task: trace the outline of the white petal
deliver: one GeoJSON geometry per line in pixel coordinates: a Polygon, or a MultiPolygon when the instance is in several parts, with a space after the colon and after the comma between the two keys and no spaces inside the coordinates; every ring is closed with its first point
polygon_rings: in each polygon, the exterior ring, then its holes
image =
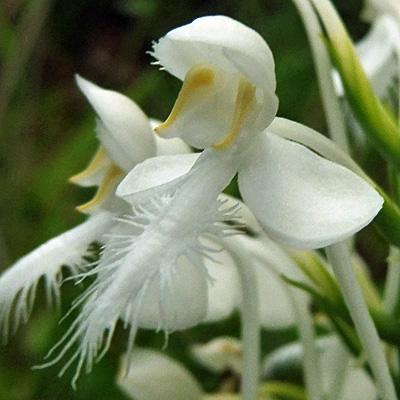
{"type": "Polygon", "coordinates": [[[199,384],[188,370],[181,364],[169,357],[159,352],[148,349],[142,349],[136,348],[133,353],[128,375],[125,379],[120,379],[118,382],[119,387],[129,396],[137,400],[200,400],[202,397],[202,392],[199,384]]]}
{"type": "Polygon", "coordinates": [[[0,276],[0,324],[3,335],[7,336],[14,301],[16,300],[15,307],[14,327],[16,328],[21,321],[26,322],[33,304],[36,288],[41,277],[45,279],[47,295],[51,301],[53,295],[56,301],[59,297],[60,274],[62,266],[69,266],[74,273],[76,266],[84,263],[82,257],[86,254],[88,245],[95,240],[100,240],[102,236],[114,223],[112,218],[113,214],[101,212],[80,225],[50,240],[22,258],[0,276]]]}
{"type": "Polygon", "coordinates": [[[286,140],[272,134],[267,133],[255,140],[239,172],[239,187],[244,200],[256,216],[263,227],[273,238],[288,246],[308,249],[324,247],[347,238],[364,227],[374,218],[381,208],[383,200],[375,190],[357,175],[343,167],[326,160],[301,145],[286,140]]]}
{"type": "MultiPolygon", "coordinates": [[[[287,284],[281,280],[282,279],[259,262],[255,264],[257,279],[257,285],[259,294],[260,314],[260,320],[262,325],[267,329],[283,329],[296,323],[296,318],[294,314],[294,310],[287,294],[287,290],[283,286],[287,284]]],[[[309,302],[306,296],[301,296],[298,298],[305,302],[309,302]]]]}
{"type": "Polygon", "coordinates": [[[151,158],[137,165],[124,179],[117,188],[116,195],[121,197],[128,202],[141,200],[148,197],[148,191],[158,186],[160,190],[186,174],[191,168],[199,157],[199,154],[180,154],[178,155],[170,155],[151,158]]]}
{"type": "Polygon", "coordinates": [[[400,36],[399,23],[393,18],[388,15],[385,15],[378,18],[374,23],[369,33],[356,46],[361,62],[375,92],[378,97],[386,95],[388,87],[398,74],[397,58],[400,50],[399,44],[400,36]]]}
{"type": "MultiPolygon", "coordinates": [[[[176,227],[162,227],[159,218],[147,223],[142,233],[137,236],[136,223],[131,235],[113,239],[123,241],[115,246],[109,240],[96,267],[80,276],[96,275],[96,280],[73,306],[77,307],[84,303],[81,311],[64,336],[54,348],[62,347],[61,352],[48,365],[52,365],[61,360],[68,350],[78,344],[77,348],[62,371],[60,375],[77,359],[78,363],[72,382],[74,386],[83,366],[89,373],[95,360],[99,360],[108,351],[117,322],[122,318],[125,322],[125,326],[129,328],[128,352],[133,344],[139,325],[151,328],[161,329],[167,332],[192,326],[202,321],[207,311],[207,296],[206,273],[203,268],[178,260],[185,252],[188,245],[182,237],[175,237],[176,227]]],[[[144,220],[150,214],[145,213],[137,218],[144,220]]],[[[127,224],[132,223],[134,219],[127,219],[127,224]]]]}
{"type": "Polygon", "coordinates": [[[241,300],[241,287],[237,269],[236,262],[228,252],[225,250],[213,256],[219,262],[217,263],[210,260],[205,260],[205,264],[212,281],[208,281],[208,310],[204,322],[211,322],[221,320],[230,316],[234,310],[239,307],[241,300]]]}
{"type": "Polygon", "coordinates": [[[237,374],[241,375],[242,371],[243,350],[241,342],[237,339],[233,337],[218,337],[207,343],[193,346],[192,352],[199,362],[200,362],[209,369],[214,372],[222,372],[227,369],[234,370],[237,374]]]}
{"type": "MultiPolygon", "coordinates": [[[[151,282],[143,301],[141,314],[138,320],[138,326],[142,328],[153,329],[158,329],[163,319],[162,329],[168,330],[174,330],[185,329],[195,325],[202,321],[207,309],[207,284],[204,272],[199,271],[186,257],[180,257],[177,262],[176,266],[171,270],[161,271],[151,282]]],[[[137,300],[130,305],[133,311],[137,306],[137,300]]]]}
{"type": "Polygon", "coordinates": [[[100,140],[116,164],[128,172],[133,166],[147,158],[156,155],[156,149],[154,137],[149,120],[140,108],[131,100],[125,96],[116,92],[104,89],[88,81],[77,75],[76,80],[79,87],[88,99],[99,116],[101,121],[98,125],[98,135],[100,140]]]}
{"type": "MultiPolygon", "coordinates": [[[[180,138],[175,138],[165,139],[154,133],[156,144],[157,151],[156,152],[157,156],[177,154],[184,154],[191,153],[192,151],[191,147],[180,138]]],[[[162,122],[154,119],[150,119],[150,122],[153,129],[161,124],[162,122]]]]}
{"type": "Polygon", "coordinates": [[[237,21],[225,16],[207,16],[195,20],[191,23],[178,28],[171,31],[154,45],[153,55],[167,71],[178,78],[183,80],[188,70],[197,64],[212,63],[231,72],[239,72],[256,86],[269,89],[271,93],[275,91],[275,85],[274,60],[270,49],[262,37],[255,31],[237,21]]]}

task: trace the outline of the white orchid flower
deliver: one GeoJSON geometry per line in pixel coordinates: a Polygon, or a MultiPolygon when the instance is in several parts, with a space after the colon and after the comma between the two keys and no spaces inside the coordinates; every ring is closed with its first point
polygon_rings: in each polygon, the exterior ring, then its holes
{"type": "MultiPolygon", "coordinates": [[[[118,385],[123,392],[132,399],[139,400],[216,400],[239,400],[241,396],[237,393],[207,393],[203,391],[201,385],[189,370],[184,365],[170,357],[157,351],[145,348],[134,348],[128,374],[126,375],[127,366],[123,365],[121,372],[121,376],[118,380],[118,385]]],[[[272,398],[260,397],[260,400],[272,400],[272,398]]]]}
{"type": "MultiPolygon", "coordinates": [[[[237,400],[241,398],[239,394],[225,388],[219,392],[207,393],[203,391],[200,383],[184,365],[163,353],[151,349],[134,347],[129,367],[125,358],[122,364],[120,374],[117,383],[119,387],[127,396],[137,400],[223,400],[237,400]]],[[[240,340],[230,337],[218,337],[208,343],[194,346],[193,351],[194,358],[211,371],[218,373],[228,369],[233,369],[240,377],[241,371],[241,362],[243,351],[240,340]]],[[[258,398],[266,400],[273,398],[263,396],[258,398]]]]}
{"type": "Polygon", "coordinates": [[[190,399],[195,400],[199,400],[203,399],[203,392],[200,384],[185,366],[168,356],[154,350],[142,348],[134,348],[129,367],[129,369],[126,360],[124,360],[118,381],[118,385],[127,396],[137,400],[185,400],[190,399]]]}
{"type": "Polygon", "coordinates": [[[106,351],[117,321],[122,317],[130,326],[130,346],[138,327],[158,328],[167,331],[188,327],[203,320],[207,309],[207,279],[211,277],[203,259],[216,250],[204,242],[208,236],[224,236],[227,228],[222,222],[234,218],[235,207],[226,207],[217,197],[239,170],[239,185],[243,196],[263,227],[275,238],[291,246],[311,248],[325,246],[348,237],[369,223],[381,207],[382,199],[368,184],[347,169],[323,159],[302,146],[285,140],[265,131],[275,116],[277,105],[273,57],[267,45],[256,32],[229,18],[220,16],[201,18],[188,25],[172,31],[154,46],[154,54],[165,69],[185,80],[181,93],[168,120],[157,129],[163,137],[180,136],[193,146],[208,148],[201,154],[164,156],[146,160],[133,169],[118,187],[116,194],[132,205],[134,212],[117,231],[106,245],[98,266],[87,274],[99,274],[93,285],[81,300],[86,302],[80,314],[59,344],[67,342],[55,362],[77,341],[81,344],[70,360],[79,359],[77,374],[85,362],[88,371],[101,348],[106,351]],[[108,339],[105,345],[101,342],[105,333],[108,339]]]}
{"type": "MultiPolygon", "coordinates": [[[[234,20],[221,16],[198,18],[193,23],[171,31],[155,45],[153,55],[166,70],[185,82],[169,118],[155,130],[163,137],[182,137],[193,146],[206,148],[186,178],[196,175],[197,180],[204,176],[202,184],[219,192],[238,171],[239,187],[243,198],[262,226],[273,238],[291,247],[310,248],[323,247],[350,236],[367,224],[380,209],[382,200],[371,187],[346,169],[321,158],[304,147],[273,135],[277,101],[274,94],[275,86],[274,62],[268,46],[257,33],[234,20]]],[[[143,196],[143,189],[150,188],[133,182],[139,174],[151,169],[156,161],[150,161],[142,164],[131,172],[118,189],[118,194],[128,199],[137,199],[143,196]]],[[[297,125],[288,123],[295,132],[297,125]]],[[[168,178],[164,176],[159,183],[164,183],[168,178]]]]}
{"type": "Polygon", "coordinates": [[[115,196],[115,188],[131,168],[145,159],[157,155],[190,152],[190,148],[180,139],[169,141],[162,139],[155,135],[152,128],[157,122],[149,120],[140,108],[128,98],[116,92],[105,90],[77,76],[77,83],[96,111],[99,117],[97,131],[101,144],[97,153],[87,169],[81,173],[71,178],[71,181],[83,186],[99,186],[98,192],[93,200],[77,208],[81,211],[89,214],[88,220],[76,227],[50,240],[19,260],[0,277],[0,327],[3,337],[7,337],[12,319],[13,329],[17,328],[20,322],[28,319],[33,303],[38,282],[43,277],[45,281],[47,296],[51,300],[59,301],[59,290],[62,266],[67,266],[73,274],[77,274],[79,269],[85,262],[82,257],[87,253],[89,244],[95,241],[104,241],[104,234],[110,231],[116,223],[115,217],[129,211],[128,204],[115,196]],[[14,308],[14,318],[10,314],[14,308]]]}
{"type": "Polygon", "coordinates": [[[242,372],[243,351],[243,347],[239,339],[227,336],[220,336],[206,343],[192,346],[192,353],[197,361],[211,371],[220,373],[228,369],[240,376],[242,372]]]}
{"type": "Polygon", "coordinates": [[[227,17],[218,16],[201,18],[188,25],[172,31],[154,45],[154,55],[165,69],[185,81],[170,118],[156,130],[165,138],[180,136],[193,146],[207,148],[200,154],[163,156],[148,159],[137,165],[118,186],[116,194],[132,206],[132,213],[122,219],[106,243],[98,266],[81,276],[96,275],[96,280],[75,305],[84,304],[80,314],[54,349],[65,345],[53,362],[57,362],[76,342],[79,346],[61,373],[74,361],[78,360],[75,382],[83,366],[89,372],[94,360],[102,356],[108,349],[117,321],[122,318],[130,328],[129,350],[139,327],[162,329],[167,332],[192,326],[206,318],[208,297],[207,282],[212,276],[204,260],[218,258],[218,250],[208,242],[209,238],[222,238],[233,231],[225,222],[235,220],[237,207],[231,206],[218,197],[238,171],[242,196],[264,229],[274,238],[290,246],[312,248],[326,246],[350,236],[370,222],[381,208],[382,199],[366,182],[345,168],[325,160],[306,148],[274,135],[272,122],[276,113],[274,62],[269,47],[256,32],[227,17]]]}

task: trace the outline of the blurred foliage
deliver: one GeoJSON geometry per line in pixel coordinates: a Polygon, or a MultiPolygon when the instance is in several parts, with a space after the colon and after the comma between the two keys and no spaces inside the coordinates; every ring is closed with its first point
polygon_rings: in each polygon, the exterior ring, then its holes
{"type": "MultiPolygon", "coordinates": [[[[94,113],[75,85],[74,74],[78,73],[102,86],[123,92],[137,102],[149,116],[163,120],[169,113],[180,87],[180,82],[150,64],[151,58],[146,52],[150,50],[152,42],[173,28],[190,22],[196,17],[212,14],[228,15],[252,27],[267,40],[275,56],[280,107],[279,115],[299,121],[324,132],[325,124],[310,52],[301,22],[291,1],[223,0],[217,1],[184,0],[178,3],[164,0],[3,0],[0,4],[0,90],[0,149],[0,267],[2,271],[19,257],[46,240],[81,222],[84,218],[73,208],[91,197],[94,190],[78,188],[67,183],[67,178],[81,170],[91,158],[97,146],[94,129],[94,113]]],[[[43,355],[60,337],[73,316],[58,326],[59,313],[46,310],[44,297],[39,286],[32,319],[18,331],[0,351],[0,399],[5,400],[22,400],[125,399],[114,384],[120,356],[125,349],[126,333],[119,326],[111,349],[90,375],[80,378],[76,393],[70,388],[68,372],[63,380],[57,377],[58,366],[32,372],[30,368],[43,362],[43,355]]],[[[218,378],[203,369],[190,358],[187,347],[193,343],[206,341],[219,334],[239,335],[239,318],[235,316],[229,320],[211,327],[204,326],[171,335],[166,352],[183,361],[203,380],[206,389],[213,389],[219,385],[218,378]]],[[[346,24],[356,39],[368,29],[358,18],[362,1],[336,1],[346,24]]],[[[296,337],[295,330],[284,332],[263,332],[263,351],[269,350],[296,337]]],[[[164,335],[144,331],[139,334],[138,344],[161,348],[164,343],[164,335]]],[[[62,313],[66,312],[79,290],[70,282],[63,285],[62,313]]],[[[377,276],[381,275],[382,257],[374,261],[377,276]]],[[[374,236],[374,232],[367,231],[364,235],[374,236]]]]}

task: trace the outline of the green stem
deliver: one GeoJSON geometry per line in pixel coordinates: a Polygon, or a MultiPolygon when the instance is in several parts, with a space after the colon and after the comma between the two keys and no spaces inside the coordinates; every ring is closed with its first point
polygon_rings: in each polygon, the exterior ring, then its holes
{"type": "Polygon", "coordinates": [[[360,61],[357,52],[337,11],[329,0],[311,0],[319,16],[326,31],[326,44],[332,60],[337,69],[340,74],[345,91],[347,99],[355,116],[366,134],[374,145],[381,153],[386,160],[393,164],[396,169],[400,172],[400,127],[393,115],[392,109],[389,112],[385,106],[376,96],[360,61]]]}
{"type": "MultiPolygon", "coordinates": [[[[304,354],[304,360],[303,364],[305,381],[307,390],[307,398],[310,400],[321,400],[323,395],[321,370],[318,351],[315,341],[314,325],[311,313],[304,301],[299,300],[300,293],[299,290],[288,285],[284,284],[283,286],[289,299],[292,304],[301,342],[303,346],[304,354]]],[[[275,258],[282,263],[286,263],[291,267],[293,263],[293,270],[298,267],[289,256],[280,247],[265,236],[265,240],[261,235],[257,244],[249,243],[247,246],[248,251],[254,256],[267,268],[278,277],[281,278],[281,274],[276,268],[274,264],[271,260],[270,254],[274,253],[280,256],[275,258]],[[268,251],[264,250],[267,246],[268,242],[268,251]]]]}
{"type": "Polygon", "coordinates": [[[315,335],[313,321],[311,313],[303,302],[297,302],[297,296],[298,294],[296,289],[285,286],[293,307],[297,322],[301,342],[303,346],[304,354],[304,358],[303,365],[308,398],[310,400],[320,400],[323,398],[321,370],[320,366],[318,350],[315,341],[315,335]]]}
{"type": "Polygon", "coordinates": [[[333,68],[329,54],[322,40],[323,33],[317,17],[309,0],[292,0],[296,6],[303,21],[311,48],[317,76],[319,83],[321,95],[326,117],[329,133],[332,139],[345,153],[349,154],[350,152],[345,122],[340,104],[336,95],[332,78],[332,72],[333,68]]]}
{"type": "Polygon", "coordinates": [[[400,305],[400,251],[397,247],[391,246],[388,259],[388,271],[385,284],[384,292],[383,311],[397,318],[400,305]]]}
{"type": "Polygon", "coordinates": [[[331,363],[331,382],[327,396],[327,400],[340,400],[344,387],[345,379],[348,373],[348,368],[350,360],[350,356],[344,344],[337,348],[335,355],[334,353],[331,363]]]}
{"type": "Polygon", "coordinates": [[[348,249],[344,241],[331,246],[326,249],[328,257],[342,291],[346,303],[361,341],[369,363],[376,381],[378,389],[383,400],[397,400],[395,389],[390,374],[389,369],[377,331],[375,326],[368,311],[367,306],[360,287],[356,278],[348,249]]]}
{"type": "Polygon", "coordinates": [[[260,333],[259,310],[258,299],[257,282],[254,267],[243,262],[240,262],[238,268],[239,274],[241,282],[243,299],[241,312],[242,324],[242,340],[244,353],[243,360],[243,369],[241,386],[242,396],[243,400],[256,400],[258,397],[259,367],[260,363],[260,333]]]}
{"type": "Polygon", "coordinates": [[[247,253],[242,251],[243,244],[237,241],[237,237],[233,236],[224,240],[224,246],[228,249],[235,260],[241,284],[242,290],[241,322],[242,326],[243,362],[241,385],[242,400],[258,400],[258,387],[260,372],[260,346],[261,342],[260,329],[259,304],[257,282],[257,278],[254,266],[249,261],[250,258],[247,253]]]}

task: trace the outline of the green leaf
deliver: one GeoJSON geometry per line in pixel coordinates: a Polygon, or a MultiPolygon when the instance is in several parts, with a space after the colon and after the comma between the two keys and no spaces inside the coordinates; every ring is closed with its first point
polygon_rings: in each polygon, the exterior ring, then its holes
{"type": "Polygon", "coordinates": [[[377,185],[375,185],[375,188],[384,199],[384,203],[382,209],[378,214],[373,221],[374,226],[383,237],[390,243],[400,248],[400,209],[396,204],[389,196],[386,192],[377,185]]]}
{"type": "Polygon", "coordinates": [[[269,382],[262,384],[260,388],[259,394],[260,398],[269,398],[269,396],[278,396],[285,399],[290,400],[307,400],[306,392],[301,386],[291,383],[283,382],[279,382],[269,381],[269,382]]]}
{"type": "MultiPolygon", "coordinates": [[[[353,323],[343,298],[333,298],[329,297],[324,293],[305,283],[296,281],[282,275],[282,279],[292,285],[309,293],[320,310],[324,312],[331,321],[337,331],[354,354],[358,355],[361,350],[361,345],[353,327],[353,323]]],[[[385,313],[381,310],[374,307],[369,307],[369,311],[376,327],[381,338],[389,343],[400,346],[400,321],[385,313]]]]}
{"type": "Polygon", "coordinates": [[[341,292],[337,284],[335,279],[328,271],[317,256],[316,254],[310,251],[304,251],[290,250],[290,255],[295,261],[306,276],[328,297],[336,302],[340,302],[342,298],[341,292]]]}

